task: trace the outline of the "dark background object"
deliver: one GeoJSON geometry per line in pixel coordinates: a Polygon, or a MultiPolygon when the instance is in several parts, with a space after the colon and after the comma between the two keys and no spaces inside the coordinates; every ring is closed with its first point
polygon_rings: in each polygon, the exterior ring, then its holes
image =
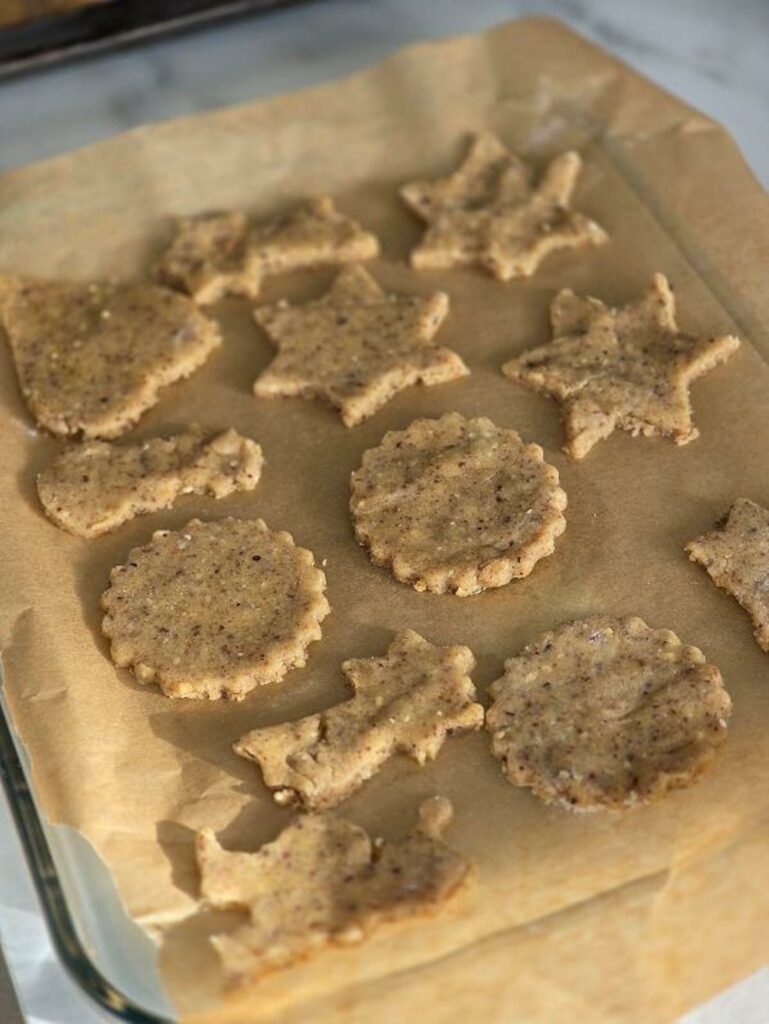
{"type": "Polygon", "coordinates": [[[300,1],[298,0],[105,0],[107,1],[56,14],[38,16],[0,29],[0,79],[56,62],[141,41],[146,38],[249,12],[262,11],[300,1]]]}

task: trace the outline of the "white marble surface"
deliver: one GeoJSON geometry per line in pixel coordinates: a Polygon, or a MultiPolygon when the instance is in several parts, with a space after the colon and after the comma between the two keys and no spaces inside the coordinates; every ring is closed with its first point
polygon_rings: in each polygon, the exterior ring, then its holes
{"type": "MultiPolygon", "coordinates": [[[[737,139],[758,178],[769,187],[769,60],[769,0],[531,0],[324,0],[261,16],[255,16],[137,49],[44,72],[0,85],[0,169],[7,169],[75,148],[135,125],[235,103],[321,81],[361,68],[407,42],[442,35],[479,30],[506,19],[528,13],[545,13],[559,17],[675,93],[725,124],[737,139]]],[[[53,959],[5,803],[0,796],[0,934],[30,1024],[91,1024],[104,1018],[87,1004],[53,959]]],[[[765,1024],[769,1017],[769,971],[764,971],[685,1018],[687,1024],[765,1024]]]]}

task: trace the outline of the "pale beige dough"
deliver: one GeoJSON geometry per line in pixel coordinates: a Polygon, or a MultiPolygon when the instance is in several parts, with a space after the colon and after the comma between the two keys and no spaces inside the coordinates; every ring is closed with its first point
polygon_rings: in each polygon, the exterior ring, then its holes
{"type": "Polygon", "coordinates": [[[387,433],[378,447],[365,451],[361,466],[352,475],[351,509],[357,541],[368,549],[374,564],[389,566],[397,580],[412,584],[416,589],[467,596],[529,575],[538,560],[553,553],[555,540],[564,531],[566,498],[556,469],[544,461],[542,449],[537,444],[525,444],[514,430],[500,428],[486,418],[467,419],[455,412],[436,419],[416,419],[406,430],[387,433]]]}
{"type": "Polygon", "coordinates": [[[431,385],[454,380],[469,373],[458,354],[434,343],[434,336],[448,312],[448,296],[439,292],[427,297],[387,294],[365,269],[355,266],[342,270],[331,289],[321,299],[295,307],[286,303],[258,308],[254,314],[279,352],[253,385],[257,397],[321,397],[340,411],[344,424],[351,428],[372,415],[398,392],[416,383],[431,385]]]}
{"type": "Polygon", "coordinates": [[[249,912],[249,923],[212,939],[230,985],[242,984],[276,968],[285,967],[329,944],[346,945],[360,942],[381,923],[437,911],[454,894],[468,874],[469,863],[443,843],[442,834],[452,817],[451,804],[443,798],[435,797],[421,804],[417,826],[402,838],[390,841],[372,841],[363,829],[327,812],[297,816],[275,840],[253,853],[223,851],[211,830],[198,832],[196,846],[203,899],[215,907],[244,909],[249,912]]]}
{"type": "Polygon", "coordinates": [[[0,323],[7,336],[23,396],[37,423],[56,435],[113,438],[127,431],[159,398],[159,388],[191,375],[222,342],[218,327],[187,298],[165,288],[146,284],[81,284],[0,276],[0,323]]]}
{"type": "Polygon", "coordinates": [[[739,346],[739,339],[731,335],[699,337],[679,331],[676,321],[674,295],[664,274],[654,274],[648,291],[639,301],[614,310],[595,298],[582,299],[567,288],[558,293],[550,309],[554,341],[523,353],[503,365],[503,373],[533,390],[554,398],[562,404],[567,438],[565,449],[573,458],[583,458],[598,441],[610,435],[616,427],[637,435],[670,437],[678,444],[685,444],[699,436],[692,422],[689,390],[691,382],[728,358],[739,346]]]}
{"type": "Polygon", "coordinates": [[[446,178],[413,182],[402,187],[401,195],[406,203],[428,226],[420,243],[411,253],[411,264],[418,269],[439,269],[478,265],[501,280],[531,276],[551,252],[603,244],[609,238],[600,226],[584,215],[569,208],[582,165],[578,152],[566,152],[550,161],[536,185],[530,168],[518,157],[510,152],[492,132],[483,132],[476,136],[464,160],[456,171],[446,178]]]}
{"type": "Polygon", "coordinates": [[[671,630],[649,628],[638,616],[621,619],[599,616],[564,624],[526,645],[520,654],[506,661],[504,675],[489,687],[493,703],[485,716],[495,756],[501,760],[504,773],[514,785],[528,787],[543,800],[579,809],[623,808],[650,801],[693,781],[707,768],[726,737],[731,702],[717,667],[707,663],[700,649],[683,644],[671,630]]]}
{"type": "Polygon", "coordinates": [[[48,517],[58,526],[82,537],[91,538],[112,530],[138,515],[170,507],[180,494],[210,494],[219,499],[235,492],[255,489],[261,474],[263,458],[260,446],[231,429],[215,434],[208,434],[193,426],[187,432],[167,438],[155,438],[132,445],[118,445],[102,441],[94,441],[67,448],[37,475],[38,496],[48,517]]]}
{"type": "Polygon", "coordinates": [[[469,676],[476,662],[467,646],[435,647],[411,629],[397,634],[384,657],[348,660],[341,666],[355,693],[350,700],[296,721],[250,731],[234,746],[237,753],[258,763],[267,786],[274,790],[277,803],[297,803],[311,809],[328,809],[350,796],[396,752],[402,752],[421,764],[436,757],[447,737],[481,728],[485,716],[481,705],[475,702],[475,688],[469,676]]]}
{"type": "Polygon", "coordinates": [[[725,520],[715,530],[688,543],[685,548],[691,559],[705,567],[715,584],[731,593],[752,618],[757,643],[769,653],[769,510],[747,499],[739,498],[732,506],[725,520]]]}
{"type": "Polygon", "coordinates": [[[109,587],[102,596],[103,631],[110,641],[112,659],[119,668],[131,668],[141,683],[156,683],[169,697],[240,699],[256,686],[281,680],[290,668],[305,665],[307,646],[321,636],[320,623],[329,612],[323,572],[315,566],[311,552],[297,547],[288,533],[270,531],[262,520],[228,518],[211,522],[192,521],[181,531],[157,531],[150,542],[129,552],[127,563],[112,570],[109,587]]]}
{"type": "Polygon", "coordinates": [[[339,212],[329,196],[300,203],[284,214],[269,217],[251,224],[241,211],[229,211],[179,219],[176,236],[158,264],[157,272],[161,280],[190,293],[195,300],[202,304],[214,302],[229,294],[253,298],[258,295],[263,280],[269,276],[322,265],[338,265],[371,259],[380,253],[378,239],[355,220],[339,212]]]}

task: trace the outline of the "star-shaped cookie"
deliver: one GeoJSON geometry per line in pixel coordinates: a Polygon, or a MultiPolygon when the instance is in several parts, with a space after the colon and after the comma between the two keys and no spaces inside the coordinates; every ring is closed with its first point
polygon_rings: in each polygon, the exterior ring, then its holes
{"type": "Polygon", "coordinates": [[[443,269],[477,264],[501,280],[532,275],[546,256],[555,251],[602,244],[609,238],[601,227],[583,214],[568,209],[582,164],[580,154],[570,151],[559,155],[550,162],[535,186],[529,166],[507,149],[492,132],[483,132],[476,136],[464,161],[452,175],[438,180],[412,182],[402,187],[401,195],[405,202],[428,226],[421,242],[411,253],[411,264],[418,269],[443,269]]]}
{"type": "Polygon", "coordinates": [[[269,276],[320,265],[337,265],[374,258],[379,252],[378,239],[353,219],[339,212],[330,197],[321,197],[298,205],[287,212],[250,225],[243,212],[233,211],[183,218],[179,221],[176,236],[158,264],[157,273],[164,282],[187,292],[200,304],[212,303],[229,294],[254,298],[259,293],[263,279],[269,276]]]}
{"type": "Polygon", "coordinates": [[[430,385],[452,380],[469,372],[457,353],[434,344],[433,339],[448,310],[448,297],[441,291],[426,297],[387,294],[365,269],[352,265],[339,274],[330,290],[318,300],[297,306],[281,303],[256,309],[254,317],[280,351],[254,384],[254,393],[260,397],[321,397],[340,410],[344,424],[351,428],[372,415],[399,391],[416,383],[430,385]]]}
{"type": "Polygon", "coordinates": [[[701,337],[679,331],[676,321],[674,295],[664,274],[656,273],[646,294],[638,301],[614,310],[595,298],[581,298],[567,288],[559,292],[550,307],[554,341],[528,351],[504,364],[502,373],[528,387],[558,400],[563,407],[567,437],[566,452],[576,459],[584,457],[597,441],[610,435],[617,426],[635,436],[666,436],[683,445],[699,436],[692,423],[689,390],[691,382],[726,359],[739,347],[739,339],[731,334],[701,337]]]}

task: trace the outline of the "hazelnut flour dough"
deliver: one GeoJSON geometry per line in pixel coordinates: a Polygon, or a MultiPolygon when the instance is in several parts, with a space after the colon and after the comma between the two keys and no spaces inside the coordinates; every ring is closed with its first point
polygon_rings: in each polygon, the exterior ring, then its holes
{"type": "Polygon", "coordinates": [[[219,499],[235,492],[255,489],[261,475],[263,460],[261,446],[230,429],[214,435],[206,434],[198,427],[191,427],[188,431],[168,438],[157,438],[131,445],[117,445],[102,441],[94,441],[67,448],[37,475],[38,496],[46,513],[57,526],[88,539],[113,530],[138,515],[170,507],[180,494],[210,494],[219,499]]]}
{"type": "Polygon", "coordinates": [[[228,518],[212,522],[193,520],[181,531],[157,531],[148,544],[131,550],[126,563],[112,570],[109,587],[102,596],[103,631],[110,641],[112,659],[119,668],[132,668],[140,683],[154,682],[170,697],[241,699],[256,686],[279,681],[290,668],[305,665],[307,646],[321,636],[320,623],[330,610],[324,594],[326,580],[309,551],[296,547],[288,532],[271,532],[262,520],[228,518]]]}
{"type": "Polygon", "coordinates": [[[558,251],[603,244],[609,238],[601,227],[583,214],[568,210],[582,164],[577,152],[564,152],[549,163],[536,186],[532,185],[532,171],[520,158],[510,152],[493,133],[487,131],[476,135],[464,160],[454,173],[443,179],[413,182],[401,187],[401,195],[406,203],[428,226],[422,241],[411,253],[411,263],[415,268],[426,270],[478,265],[502,281],[532,275],[548,254],[558,251]]]}
{"type": "Polygon", "coordinates": [[[159,286],[146,284],[83,284],[0,276],[0,325],[5,329],[24,399],[38,424],[57,435],[113,438],[128,430],[158,399],[159,388],[191,375],[221,343],[220,329],[185,297],[159,286]]]}
{"type": "Polygon", "coordinates": [[[351,218],[339,212],[328,196],[300,204],[287,212],[250,225],[243,212],[231,211],[180,219],[177,235],[158,264],[157,272],[161,280],[188,292],[201,304],[212,303],[229,294],[253,298],[259,294],[262,280],[268,276],[321,265],[341,264],[374,258],[379,252],[378,239],[351,218]]]}
{"type": "Polygon", "coordinates": [[[278,804],[298,803],[313,810],[330,808],[350,796],[396,752],[407,754],[421,765],[436,757],[447,737],[482,728],[484,717],[483,707],[474,701],[476,691],[469,675],[476,663],[470,650],[465,646],[435,647],[412,630],[405,630],[396,635],[385,656],[344,661],[342,668],[355,693],[354,697],[323,712],[293,721],[251,731],[233,746],[237,753],[259,764],[266,784],[272,789],[278,804]]]}
{"type": "Polygon", "coordinates": [[[433,339],[448,311],[448,296],[439,292],[427,297],[386,294],[366,269],[355,266],[341,271],[331,289],[321,299],[298,306],[281,303],[256,309],[254,317],[280,351],[254,384],[254,393],[259,397],[322,397],[340,411],[344,424],[350,428],[369,418],[398,392],[416,383],[432,385],[456,379],[469,373],[461,358],[451,350],[435,345],[433,339]]]}
{"type": "Polygon", "coordinates": [[[248,910],[249,923],[212,939],[230,985],[236,985],[292,963],[328,943],[347,945],[362,941],[378,924],[438,910],[468,876],[469,863],[443,843],[442,834],[453,816],[450,802],[437,796],[421,804],[417,826],[400,839],[390,841],[372,840],[364,830],[329,812],[298,815],[275,840],[253,853],[224,851],[209,828],[198,832],[196,843],[202,898],[215,907],[248,910]]]}
{"type": "Polygon", "coordinates": [[[553,553],[555,539],[564,531],[567,500],[556,469],[544,461],[542,449],[537,444],[525,444],[515,430],[499,428],[487,418],[466,419],[456,412],[434,419],[417,419],[406,430],[387,433],[379,446],[364,452],[361,466],[352,475],[351,509],[357,541],[368,549],[373,563],[390,567],[395,578],[419,590],[467,596],[529,575],[538,560],[553,553]]]}
{"type": "Polygon", "coordinates": [[[554,341],[523,353],[503,365],[503,374],[536,391],[552,397],[562,404],[567,436],[565,451],[577,460],[585,456],[598,441],[607,437],[618,427],[635,435],[671,437],[677,444],[685,444],[699,436],[692,423],[689,390],[691,382],[728,358],[740,345],[739,339],[730,335],[699,337],[681,332],[676,325],[674,294],[665,276],[656,272],[646,293],[639,301],[614,310],[595,298],[582,299],[567,288],[559,292],[550,307],[554,341]]]}
{"type": "Polygon", "coordinates": [[[717,667],[706,662],[701,650],[683,644],[671,630],[650,628],[638,616],[619,619],[597,616],[580,621],[565,623],[526,645],[520,654],[506,661],[504,675],[489,687],[493,703],[485,715],[495,756],[501,760],[504,773],[514,785],[530,787],[541,799],[579,809],[622,808],[649,801],[695,780],[709,764],[725,738],[732,704],[717,667]]]}
{"type": "Polygon", "coordinates": [[[685,549],[692,560],[704,566],[714,583],[730,593],[748,613],[753,621],[755,638],[764,651],[769,651],[769,511],[752,501],[741,497],[735,501],[724,520],[715,530],[689,542],[685,549]]]}

